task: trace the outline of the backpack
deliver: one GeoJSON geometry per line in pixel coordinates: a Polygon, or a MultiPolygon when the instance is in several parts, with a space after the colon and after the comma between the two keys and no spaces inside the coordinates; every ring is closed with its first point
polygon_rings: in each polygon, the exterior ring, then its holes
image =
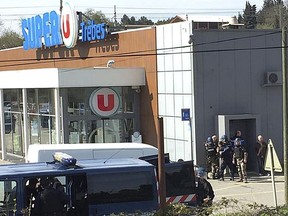
{"type": "Polygon", "coordinates": [[[244,157],[244,152],[241,146],[239,147],[235,147],[234,150],[234,154],[236,159],[243,159],[244,157]]]}

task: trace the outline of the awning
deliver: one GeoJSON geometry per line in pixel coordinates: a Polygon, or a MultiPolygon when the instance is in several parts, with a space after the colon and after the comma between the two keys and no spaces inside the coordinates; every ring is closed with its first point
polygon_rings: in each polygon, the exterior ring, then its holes
{"type": "Polygon", "coordinates": [[[0,89],[43,88],[55,88],[78,87],[92,87],[115,86],[141,86],[145,85],[145,68],[108,68],[90,68],[89,69],[69,68],[62,69],[56,68],[33,69],[25,70],[0,71],[0,89]]]}

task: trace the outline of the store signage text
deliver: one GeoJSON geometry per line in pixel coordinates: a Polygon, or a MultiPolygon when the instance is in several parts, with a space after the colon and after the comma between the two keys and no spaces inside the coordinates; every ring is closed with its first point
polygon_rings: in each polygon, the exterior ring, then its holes
{"type": "Polygon", "coordinates": [[[37,15],[31,18],[25,19],[22,20],[22,32],[24,40],[23,42],[23,46],[24,50],[40,48],[43,44],[47,47],[55,46],[58,45],[62,44],[62,41],[60,31],[60,25],[59,18],[58,14],[54,11],[49,12],[51,13],[44,13],[42,17],[39,15],[37,15]]]}
{"type": "Polygon", "coordinates": [[[23,45],[24,50],[35,49],[40,48],[43,46],[48,47],[60,45],[64,43],[67,48],[73,48],[76,44],[77,40],[79,39],[83,42],[87,42],[95,40],[101,40],[105,39],[108,33],[108,27],[105,23],[97,24],[90,20],[86,23],[87,22],[81,22],[80,25],[81,30],[79,34],[78,25],[78,17],[73,5],[69,4],[71,3],[65,2],[63,5],[61,16],[61,21],[59,16],[54,10],[49,13],[44,13],[43,16],[37,15],[31,18],[25,19],[22,20],[22,32],[24,40],[23,45]]]}
{"type": "Polygon", "coordinates": [[[90,96],[89,102],[91,110],[97,115],[103,117],[107,117],[112,115],[116,113],[118,110],[120,102],[117,92],[110,88],[101,88],[92,92],[90,96]]]}
{"type": "Polygon", "coordinates": [[[85,22],[83,22],[80,24],[82,31],[82,42],[89,41],[98,40],[102,40],[106,38],[107,32],[107,25],[104,23],[99,24],[95,24],[93,20],[92,21],[88,21],[87,26],[85,22]]]}

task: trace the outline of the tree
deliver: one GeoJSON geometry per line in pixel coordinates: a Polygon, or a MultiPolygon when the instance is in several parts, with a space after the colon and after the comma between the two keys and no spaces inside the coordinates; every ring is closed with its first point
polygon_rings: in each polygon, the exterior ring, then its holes
{"type": "Polygon", "coordinates": [[[121,19],[122,26],[123,25],[128,25],[129,21],[130,23],[130,19],[125,13],[121,19]]]}
{"type": "Polygon", "coordinates": [[[88,9],[84,12],[84,16],[82,16],[82,19],[87,22],[89,20],[94,20],[96,24],[99,23],[105,23],[110,26],[114,25],[113,24],[113,22],[108,18],[100,11],[96,11],[92,9],[88,9]]]}
{"type": "MultiPolygon", "coordinates": [[[[243,16],[243,20],[242,22],[244,23],[244,27],[247,29],[255,29],[257,24],[256,17],[256,5],[251,6],[249,2],[247,0],[246,5],[243,16]]],[[[238,20],[239,22],[239,19],[238,20]]]]}
{"type": "Polygon", "coordinates": [[[155,23],[153,21],[148,19],[147,17],[143,16],[139,17],[141,18],[136,22],[138,25],[152,25],[155,23]]]}
{"type": "Polygon", "coordinates": [[[173,18],[166,18],[168,19],[159,20],[154,24],[159,25],[171,23],[171,22],[173,18]]]}
{"type": "Polygon", "coordinates": [[[0,36],[2,31],[3,25],[3,23],[1,19],[0,20],[0,36]]]}
{"type": "Polygon", "coordinates": [[[125,13],[121,19],[121,25],[136,25],[137,23],[136,19],[133,15],[130,19],[125,13]]]}
{"type": "Polygon", "coordinates": [[[244,18],[243,17],[239,12],[238,16],[237,21],[238,19],[238,23],[243,24],[244,24],[244,18]]]}
{"type": "Polygon", "coordinates": [[[281,28],[281,26],[287,26],[288,22],[288,13],[287,8],[282,0],[264,0],[263,6],[261,10],[258,11],[257,16],[257,24],[258,22],[257,28],[262,28],[260,29],[266,28],[270,29],[281,28]]]}
{"type": "Polygon", "coordinates": [[[23,42],[23,40],[21,36],[15,32],[10,30],[5,30],[3,34],[0,37],[0,49],[5,49],[15,47],[22,46],[23,42]]]}
{"type": "Polygon", "coordinates": [[[125,13],[121,19],[121,24],[124,25],[156,25],[154,24],[158,25],[170,23],[173,18],[169,18],[165,20],[166,19],[160,20],[159,20],[155,23],[151,20],[144,16],[141,16],[140,19],[136,20],[137,19],[133,16],[132,15],[130,19],[125,13]]]}

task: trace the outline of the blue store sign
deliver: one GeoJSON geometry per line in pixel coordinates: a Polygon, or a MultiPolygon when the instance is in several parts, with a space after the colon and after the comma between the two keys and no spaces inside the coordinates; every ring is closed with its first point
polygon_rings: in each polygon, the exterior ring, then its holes
{"type": "Polygon", "coordinates": [[[46,47],[56,46],[64,44],[67,48],[73,48],[76,44],[77,40],[81,38],[80,42],[86,42],[98,40],[104,40],[109,32],[109,26],[104,23],[97,24],[92,20],[85,22],[78,23],[78,17],[77,13],[72,5],[68,2],[64,2],[61,17],[54,11],[49,12],[45,13],[41,16],[37,15],[33,17],[22,20],[22,32],[24,40],[23,45],[24,50],[35,49],[40,48],[44,45],[46,47]],[[78,25],[80,25],[81,31],[79,31],[78,25]]]}
{"type": "Polygon", "coordinates": [[[182,110],[181,108],[181,113],[182,121],[189,121],[190,119],[190,109],[188,108],[183,108],[182,110]]]}

